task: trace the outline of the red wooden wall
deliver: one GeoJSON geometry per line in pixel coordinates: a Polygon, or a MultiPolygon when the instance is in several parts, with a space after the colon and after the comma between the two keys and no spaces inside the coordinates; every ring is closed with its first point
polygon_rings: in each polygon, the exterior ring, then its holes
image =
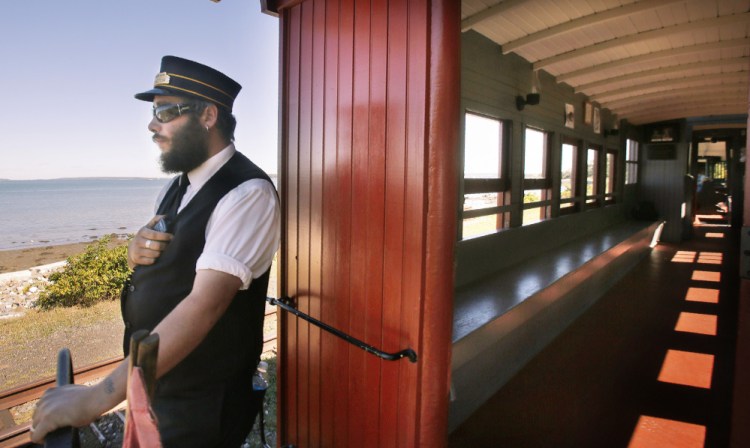
{"type": "Polygon", "coordinates": [[[279,440],[281,445],[338,447],[445,446],[452,320],[453,244],[455,240],[456,171],[459,98],[459,2],[448,0],[283,0],[274,5],[280,17],[281,67],[281,189],[284,217],[281,269],[282,294],[293,297],[300,310],[387,352],[395,352],[411,346],[420,355],[417,363],[381,360],[289,314],[282,313],[279,346],[279,440]]]}

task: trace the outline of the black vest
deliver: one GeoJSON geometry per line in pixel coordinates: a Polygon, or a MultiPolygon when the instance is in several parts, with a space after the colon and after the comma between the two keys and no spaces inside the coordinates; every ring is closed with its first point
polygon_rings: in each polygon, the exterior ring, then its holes
{"type": "MultiPolygon", "coordinates": [[[[197,260],[203,251],[207,223],[216,205],[228,192],[247,180],[260,178],[272,182],[265,173],[238,151],[201,189],[177,216],[173,224],[173,239],[153,265],[136,267],[123,295],[122,312],[125,323],[124,352],[128,354],[130,337],[136,330],[145,329],[150,331],[191,292],[196,274],[195,269],[197,260]]],[[[225,383],[240,375],[252,375],[262,350],[264,309],[270,269],[261,276],[253,280],[248,290],[239,291],[224,314],[196,349],[157,382],[156,396],[166,395],[199,389],[218,383],[225,383]]],[[[177,191],[177,181],[173,183],[162,201],[157,214],[163,214],[177,191]]]]}

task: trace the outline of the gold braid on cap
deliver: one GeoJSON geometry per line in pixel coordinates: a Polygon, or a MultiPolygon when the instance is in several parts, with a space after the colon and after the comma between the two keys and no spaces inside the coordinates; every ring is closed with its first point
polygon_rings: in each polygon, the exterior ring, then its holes
{"type": "Polygon", "coordinates": [[[183,79],[205,86],[222,94],[231,99],[232,96],[220,89],[216,87],[201,81],[185,76],[172,73],[162,72],[156,75],[154,83],[154,87],[163,86],[167,86],[173,89],[180,90],[206,99],[219,104],[228,109],[232,109],[228,105],[213,98],[186,88],[176,86],[170,83],[172,76],[183,79]]]}

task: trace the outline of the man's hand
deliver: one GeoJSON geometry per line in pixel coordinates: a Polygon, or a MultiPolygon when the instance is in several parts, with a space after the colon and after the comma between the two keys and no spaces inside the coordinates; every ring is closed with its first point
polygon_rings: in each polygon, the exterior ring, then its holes
{"type": "Polygon", "coordinates": [[[35,443],[43,443],[45,436],[56,429],[71,426],[79,428],[92,422],[124,400],[127,377],[128,361],[124,360],[116,369],[100,382],[92,386],[83,386],[75,384],[57,387],[47,390],[37,404],[31,423],[31,441],[35,443]]]}
{"type": "Polygon", "coordinates": [[[127,372],[127,361],[124,361],[105,379],[93,386],[67,385],[53,388],[46,391],[37,404],[33,415],[30,434],[32,442],[41,444],[49,433],[60,427],[82,427],[94,421],[104,413],[114,407],[125,399],[125,395],[127,372]]]}
{"type": "Polygon", "coordinates": [[[152,228],[159,220],[163,218],[163,215],[156,215],[143,227],[138,231],[130,242],[128,248],[128,264],[131,269],[139,265],[152,265],[156,261],[172,239],[173,235],[169,233],[159,232],[152,228]]]}
{"type": "Polygon", "coordinates": [[[47,390],[38,403],[33,417],[30,435],[33,443],[42,443],[47,434],[55,429],[68,426],[79,427],[89,424],[96,419],[98,415],[90,415],[88,400],[91,392],[89,387],[77,385],[67,385],[47,390]]]}

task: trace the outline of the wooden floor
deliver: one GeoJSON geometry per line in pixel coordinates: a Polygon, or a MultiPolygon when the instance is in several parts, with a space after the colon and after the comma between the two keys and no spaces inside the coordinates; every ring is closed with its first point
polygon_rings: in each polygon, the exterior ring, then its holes
{"type": "Polygon", "coordinates": [[[570,327],[474,414],[450,435],[449,447],[729,447],[737,324],[738,286],[738,236],[729,228],[706,218],[694,231],[693,238],[679,244],[661,244],[570,327]]]}

